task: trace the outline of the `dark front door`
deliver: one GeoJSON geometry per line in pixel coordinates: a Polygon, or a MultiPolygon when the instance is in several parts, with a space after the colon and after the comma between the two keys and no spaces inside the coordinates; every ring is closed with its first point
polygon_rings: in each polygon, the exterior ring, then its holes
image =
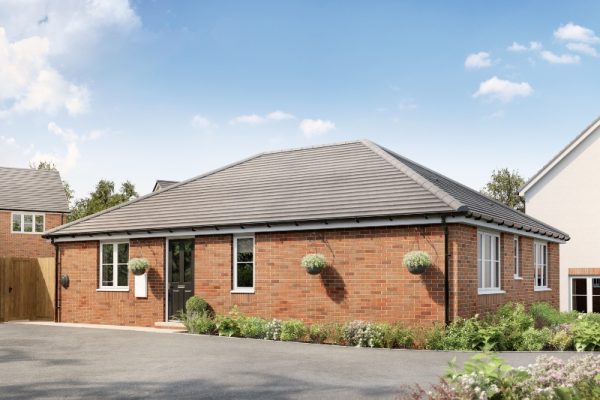
{"type": "Polygon", "coordinates": [[[194,239],[178,239],[176,240],[169,240],[168,267],[168,280],[169,284],[168,303],[168,313],[169,319],[175,314],[180,311],[185,311],[185,303],[193,294],[194,278],[193,280],[194,270],[194,239]]]}

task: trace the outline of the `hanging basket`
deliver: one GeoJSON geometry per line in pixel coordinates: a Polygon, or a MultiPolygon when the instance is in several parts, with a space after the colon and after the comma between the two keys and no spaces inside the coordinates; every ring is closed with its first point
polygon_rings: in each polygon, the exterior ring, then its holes
{"type": "Polygon", "coordinates": [[[425,272],[432,264],[429,254],[423,251],[413,251],[406,254],[403,259],[403,263],[407,268],[410,273],[415,274],[421,274],[425,272]]]}
{"type": "Polygon", "coordinates": [[[308,254],[303,257],[301,263],[302,265],[309,274],[314,275],[320,274],[327,265],[325,257],[321,254],[316,253],[314,254],[308,254]]]}

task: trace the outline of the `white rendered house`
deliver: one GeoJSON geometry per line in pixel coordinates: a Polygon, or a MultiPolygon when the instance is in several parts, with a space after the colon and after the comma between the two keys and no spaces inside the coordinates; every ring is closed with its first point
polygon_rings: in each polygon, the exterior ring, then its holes
{"type": "Polygon", "coordinates": [[[600,312],[600,124],[599,117],[552,159],[523,186],[520,193],[525,199],[527,213],[569,233],[571,239],[560,248],[560,310],[577,310],[583,312],[600,312]]]}

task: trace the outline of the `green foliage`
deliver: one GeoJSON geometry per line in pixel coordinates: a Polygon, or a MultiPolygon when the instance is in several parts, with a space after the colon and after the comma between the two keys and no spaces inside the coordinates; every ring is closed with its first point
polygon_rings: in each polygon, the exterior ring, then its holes
{"type": "Polygon", "coordinates": [[[485,195],[519,211],[525,211],[525,206],[524,199],[519,194],[519,189],[525,184],[524,180],[516,170],[511,172],[508,168],[504,168],[497,170],[493,170],[490,180],[481,191],[485,195]]]}
{"type": "Polygon", "coordinates": [[[239,323],[240,315],[238,311],[237,306],[234,305],[231,310],[227,315],[217,316],[216,321],[216,326],[219,336],[238,337],[240,336],[240,328],[239,323]]]}
{"type": "Polygon", "coordinates": [[[562,324],[564,325],[559,325],[552,328],[552,335],[549,341],[549,347],[555,350],[564,351],[568,350],[572,350],[574,347],[573,335],[571,325],[567,324],[562,324]]]}
{"type": "Polygon", "coordinates": [[[191,296],[186,302],[186,310],[188,314],[192,315],[196,314],[209,313],[209,307],[207,302],[202,298],[198,296],[191,296]]]}
{"type": "Polygon", "coordinates": [[[187,317],[182,321],[190,333],[197,334],[213,334],[216,330],[216,324],[210,314],[206,312],[196,313],[187,317]]]}
{"type": "Polygon", "coordinates": [[[135,275],[142,275],[148,270],[150,266],[148,260],[144,258],[133,258],[129,260],[128,265],[128,269],[135,275]]]}
{"type": "MultiPolygon", "coordinates": [[[[29,165],[31,169],[44,170],[52,170],[57,171],[56,165],[52,162],[48,161],[39,161],[37,164],[33,162],[29,165]]],[[[71,204],[71,202],[74,197],[74,190],[70,186],[68,182],[62,179],[63,188],[69,204],[71,204]]]]}
{"type": "Polygon", "coordinates": [[[539,328],[546,327],[553,327],[565,323],[574,322],[577,318],[578,314],[577,312],[563,313],[558,310],[548,303],[542,302],[532,304],[529,310],[529,314],[534,318],[535,326],[539,328]]]}
{"type": "Polygon", "coordinates": [[[594,317],[589,317],[586,315],[582,315],[573,326],[573,338],[576,350],[579,351],[595,351],[600,350],[600,323],[596,321],[594,317]]]}
{"type": "Polygon", "coordinates": [[[326,341],[335,344],[342,345],[346,344],[344,337],[344,326],[340,324],[336,323],[330,323],[323,326],[327,337],[326,341]]]}
{"type": "Polygon", "coordinates": [[[412,251],[405,254],[403,258],[403,262],[406,267],[413,273],[418,272],[422,272],[426,269],[430,267],[432,263],[431,259],[428,253],[424,251],[412,251]]]}
{"type": "Polygon", "coordinates": [[[358,347],[383,347],[384,341],[384,332],[381,325],[370,323],[365,321],[355,320],[346,324],[343,331],[345,342],[350,345],[358,347]]]}
{"type": "Polygon", "coordinates": [[[100,180],[96,186],[94,191],[90,193],[89,197],[77,200],[71,210],[69,217],[69,221],[73,221],[96,213],[117,205],[130,200],[138,196],[134,186],[131,182],[127,181],[122,184],[119,192],[115,193],[115,186],[114,182],[106,180],[100,180]]]}
{"type": "Polygon", "coordinates": [[[327,264],[326,259],[323,254],[314,253],[316,254],[308,254],[303,257],[301,263],[304,268],[310,273],[317,273],[321,271],[325,268],[327,264]]]}
{"type": "Polygon", "coordinates": [[[300,320],[290,319],[292,320],[287,320],[282,323],[281,332],[281,341],[299,341],[303,339],[306,335],[307,329],[304,323],[300,320]]]}
{"type": "Polygon", "coordinates": [[[308,332],[308,336],[311,342],[316,343],[322,343],[327,339],[327,335],[328,333],[326,328],[322,325],[316,324],[314,324],[309,327],[308,332]]]}
{"type": "Polygon", "coordinates": [[[273,319],[267,323],[265,337],[265,339],[270,340],[279,340],[281,339],[282,329],[282,321],[277,319],[273,319]]]}
{"type": "Polygon", "coordinates": [[[383,347],[390,348],[407,348],[411,347],[414,343],[413,335],[411,331],[403,327],[403,325],[397,323],[392,325],[388,324],[380,324],[378,325],[381,330],[383,334],[383,347]]]}
{"type": "Polygon", "coordinates": [[[238,321],[240,332],[240,336],[248,338],[265,338],[267,331],[267,327],[268,321],[261,318],[255,317],[240,317],[238,321]]]}
{"type": "Polygon", "coordinates": [[[547,347],[552,337],[551,329],[545,327],[541,329],[536,329],[532,327],[528,329],[522,333],[522,338],[519,344],[516,348],[516,350],[523,351],[540,351],[547,347]]]}

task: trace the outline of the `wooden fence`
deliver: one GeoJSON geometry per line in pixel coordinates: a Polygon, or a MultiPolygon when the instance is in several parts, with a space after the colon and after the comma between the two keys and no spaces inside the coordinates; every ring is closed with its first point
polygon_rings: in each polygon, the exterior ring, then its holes
{"type": "Polygon", "coordinates": [[[55,292],[55,258],[12,258],[0,258],[0,321],[21,320],[53,320],[54,316],[55,292]]]}

